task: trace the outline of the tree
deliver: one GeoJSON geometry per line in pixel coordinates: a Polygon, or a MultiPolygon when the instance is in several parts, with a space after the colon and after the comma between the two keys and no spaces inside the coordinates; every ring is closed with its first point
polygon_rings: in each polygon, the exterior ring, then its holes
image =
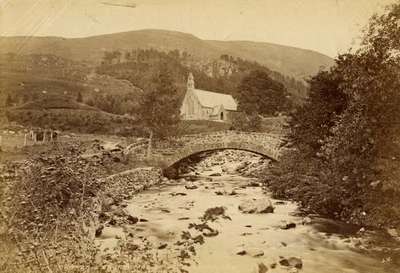
{"type": "Polygon", "coordinates": [[[149,147],[151,147],[151,142],[153,137],[158,138],[164,138],[173,135],[176,130],[180,117],[179,102],[177,94],[177,89],[173,82],[170,72],[164,64],[158,73],[154,75],[152,83],[150,84],[140,100],[139,105],[139,114],[138,112],[139,119],[142,124],[149,132],[149,147]]]}
{"type": "Polygon", "coordinates": [[[257,113],[253,113],[248,115],[245,113],[239,113],[233,117],[233,120],[232,125],[233,129],[242,131],[255,132],[260,131],[261,127],[261,117],[257,113]]]}
{"type": "Polygon", "coordinates": [[[310,80],[310,96],[305,103],[291,118],[290,125],[291,133],[289,137],[295,150],[282,165],[281,174],[292,173],[286,180],[276,184],[282,193],[297,186],[291,193],[295,199],[301,200],[303,204],[318,212],[358,223],[383,226],[400,224],[398,180],[400,159],[400,146],[398,139],[400,132],[400,43],[398,38],[400,34],[400,3],[392,6],[382,15],[373,17],[364,36],[361,48],[356,51],[338,56],[335,65],[329,71],[321,72],[310,80]]]}
{"type": "Polygon", "coordinates": [[[253,71],[247,76],[243,78],[238,88],[239,109],[247,114],[258,113],[264,115],[272,115],[278,112],[287,110],[289,102],[288,94],[283,84],[272,79],[266,72],[259,70],[253,71]]]}
{"type": "MultiPolygon", "coordinates": [[[[290,140],[293,146],[297,148],[302,145],[302,156],[307,157],[314,157],[321,147],[323,139],[327,138],[330,134],[331,127],[333,126],[337,118],[343,111],[347,105],[348,101],[347,95],[343,91],[339,89],[339,85],[342,80],[342,76],[336,65],[329,71],[321,71],[309,80],[309,94],[304,104],[297,107],[297,109],[290,114],[289,125],[291,129],[289,135],[290,140]]],[[[337,65],[340,65],[340,61],[337,61],[337,65]]]]}

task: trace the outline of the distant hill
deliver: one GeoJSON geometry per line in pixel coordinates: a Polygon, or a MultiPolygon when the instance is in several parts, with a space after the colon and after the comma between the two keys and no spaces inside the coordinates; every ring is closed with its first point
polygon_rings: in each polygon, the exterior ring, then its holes
{"type": "Polygon", "coordinates": [[[80,97],[80,101],[100,109],[104,111],[116,114],[124,114],[132,112],[137,103],[137,99],[143,91],[133,85],[128,81],[120,80],[104,75],[98,75],[94,72],[94,68],[86,65],[53,55],[45,54],[20,55],[0,54],[0,107],[20,107],[30,102],[35,102],[38,107],[45,107],[47,103],[41,105],[40,101],[57,96],[61,99],[65,99],[69,101],[77,101],[80,97]]]}
{"type": "Polygon", "coordinates": [[[298,79],[302,79],[316,73],[322,67],[327,68],[333,64],[333,60],[329,57],[314,51],[268,43],[241,41],[217,41],[203,40],[189,34],[179,32],[160,30],[142,30],[81,38],[39,37],[0,37],[0,53],[37,54],[52,54],[76,61],[85,61],[90,64],[96,64],[100,63],[106,51],[129,51],[136,48],[141,49],[147,49],[152,48],[163,51],[176,50],[185,51],[199,60],[210,59],[218,59],[221,55],[226,54],[251,61],[256,61],[270,69],[298,79]]]}

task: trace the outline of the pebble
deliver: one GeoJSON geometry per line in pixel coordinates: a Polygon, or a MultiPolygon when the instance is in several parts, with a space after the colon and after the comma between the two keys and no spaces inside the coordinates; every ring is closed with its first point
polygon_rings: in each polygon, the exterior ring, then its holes
{"type": "Polygon", "coordinates": [[[247,254],[246,250],[242,248],[241,248],[236,251],[236,255],[238,255],[242,256],[247,254]]]}

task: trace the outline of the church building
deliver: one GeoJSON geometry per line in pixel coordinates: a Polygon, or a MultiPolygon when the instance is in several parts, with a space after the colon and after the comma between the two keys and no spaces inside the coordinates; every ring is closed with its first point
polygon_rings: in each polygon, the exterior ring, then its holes
{"type": "Polygon", "coordinates": [[[231,95],[202,90],[195,88],[194,78],[191,72],[188,78],[187,86],[187,90],[180,110],[181,112],[181,118],[184,120],[205,120],[224,121],[226,122],[231,120],[233,112],[237,112],[237,103],[231,95]]]}

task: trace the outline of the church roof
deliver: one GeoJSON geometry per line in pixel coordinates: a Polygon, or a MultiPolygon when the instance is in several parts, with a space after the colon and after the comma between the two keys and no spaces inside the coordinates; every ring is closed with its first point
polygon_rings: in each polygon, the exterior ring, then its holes
{"type": "Polygon", "coordinates": [[[223,105],[224,109],[232,111],[237,111],[237,104],[233,97],[231,95],[219,93],[208,91],[197,89],[193,89],[194,94],[196,95],[200,103],[203,107],[208,107],[212,108],[216,106],[223,105]]]}

